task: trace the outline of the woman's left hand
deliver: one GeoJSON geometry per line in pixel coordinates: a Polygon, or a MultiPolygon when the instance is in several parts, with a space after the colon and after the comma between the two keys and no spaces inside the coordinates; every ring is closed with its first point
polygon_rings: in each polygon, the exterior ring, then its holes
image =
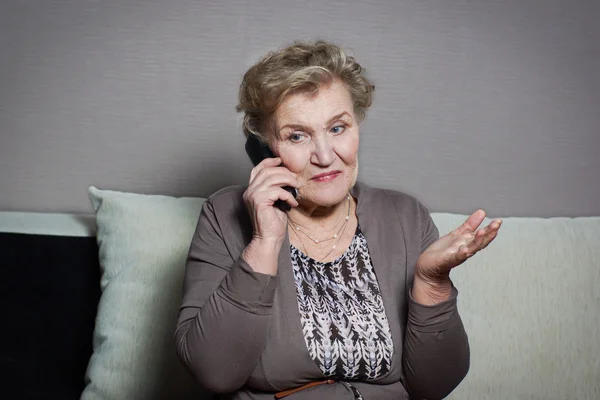
{"type": "Polygon", "coordinates": [[[449,272],[455,267],[461,264],[481,250],[487,247],[496,237],[502,223],[502,219],[495,219],[487,226],[481,229],[476,230],[483,221],[486,215],[485,211],[481,210],[477,210],[460,226],[446,235],[440,238],[429,246],[420,256],[417,262],[415,270],[415,279],[418,279],[433,287],[439,284],[443,285],[449,281],[449,272]]]}

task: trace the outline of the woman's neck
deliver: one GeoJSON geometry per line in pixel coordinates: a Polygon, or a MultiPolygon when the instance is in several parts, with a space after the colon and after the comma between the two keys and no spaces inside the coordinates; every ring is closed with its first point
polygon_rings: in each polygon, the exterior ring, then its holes
{"type": "Polygon", "coordinates": [[[355,206],[353,197],[350,195],[350,202],[346,196],[342,202],[330,207],[326,207],[311,205],[306,205],[301,203],[298,207],[291,209],[288,213],[288,219],[293,224],[311,232],[315,232],[319,231],[326,232],[337,228],[339,222],[349,214],[351,217],[355,206]]]}

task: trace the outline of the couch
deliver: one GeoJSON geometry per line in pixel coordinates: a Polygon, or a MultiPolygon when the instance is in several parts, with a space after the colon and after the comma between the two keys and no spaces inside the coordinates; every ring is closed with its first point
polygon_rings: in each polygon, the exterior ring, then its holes
{"type": "MultiPolygon", "coordinates": [[[[116,192],[92,187],[89,192],[95,214],[81,215],[9,212],[0,212],[0,250],[3,258],[0,268],[0,310],[2,314],[0,373],[3,381],[3,399],[207,399],[213,398],[197,386],[175,357],[173,337],[186,253],[204,199],[116,192]]],[[[505,221],[495,243],[454,271],[452,278],[459,291],[459,309],[471,341],[471,370],[449,399],[600,399],[600,217],[564,218],[529,218],[502,216],[505,221]]],[[[431,213],[442,235],[465,221],[466,214],[431,213]]]]}

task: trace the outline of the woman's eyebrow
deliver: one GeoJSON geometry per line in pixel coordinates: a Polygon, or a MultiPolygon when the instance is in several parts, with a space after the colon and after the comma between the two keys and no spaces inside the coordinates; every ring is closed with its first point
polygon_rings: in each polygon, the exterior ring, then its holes
{"type": "Polygon", "coordinates": [[[328,121],[326,125],[330,125],[334,122],[339,119],[343,116],[348,115],[346,116],[351,117],[349,113],[346,111],[344,111],[339,114],[333,117],[328,121]]]}
{"type": "MultiPolygon", "coordinates": [[[[294,130],[305,130],[310,131],[311,129],[310,127],[302,125],[303,124],[284,124],[279,130],[280,132],[287,128],[290,128],[294,130]]],[[[350,114],[346,111],[344,111],[334,116],[327,121],[326,126],[330,125],[335,121],[346,115],[350,117],[350,114]]]]}

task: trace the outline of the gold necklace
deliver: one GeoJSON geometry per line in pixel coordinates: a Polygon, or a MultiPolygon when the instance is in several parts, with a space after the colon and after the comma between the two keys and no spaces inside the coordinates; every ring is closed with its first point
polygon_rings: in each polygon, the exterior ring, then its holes
{"type": "MultiPolygon", "coordinates": [[[[349,221],[350,203],[350,195],[348,195],[348,208],[347,215],[342,226],[338,232],[331,238],[320,241],[323,242],[334,238],[338,238],[335,243],[327,254],[319,260],[315,260],[318,262],[321,262],[331,254],[336,247],[343,234],[343,232],[349,221]]],[[[311,256],[308,253],[308,252],[303,240],[297,232],[300,229],[291,229],[296,235],[300,241],[304,250],[304,254],[309,257],[311,256]]],[[[305,233],[312,240],[316,243],[319,243],[313,239],[305,233]]]]}
{"type": "MultiPolygon", "coordinates": [[[[345,225],[349,221],[350,209],[350,193],[347,197],[348,201],[348,206],[346,218],[339,221],[344,221],[344,223],[340,229],[331,237],[319,240],[313,237],[303,230],[299,225],[292,221],[288,219],[288,222],[292,224],[295,230],[300,232],[304,234],[316,244],[321,243],[319,242],[324,242],[338,238],[340,234],[342,229],[344,229],[345,225]]],[[[338,222],[335,226],[336,226],[340,223],[338,222]]]]}
{"type": "MultiPolygon", "coordinates": [[[[337,246],[337,244],[341,238],[341,234],[335,243],[330,250],[325,256],[318,260],[314,259],[318,262],[321,262],[330,255],[337,246]]],[[[304,250],[304,254],[309,257],[311,258],[302,239],[295,231],[294,232],[300,241],[304,250]]],[[[348,222],[345,222],[343,226],[344,226],[344,230],[347,223],[348,222]]]]}

